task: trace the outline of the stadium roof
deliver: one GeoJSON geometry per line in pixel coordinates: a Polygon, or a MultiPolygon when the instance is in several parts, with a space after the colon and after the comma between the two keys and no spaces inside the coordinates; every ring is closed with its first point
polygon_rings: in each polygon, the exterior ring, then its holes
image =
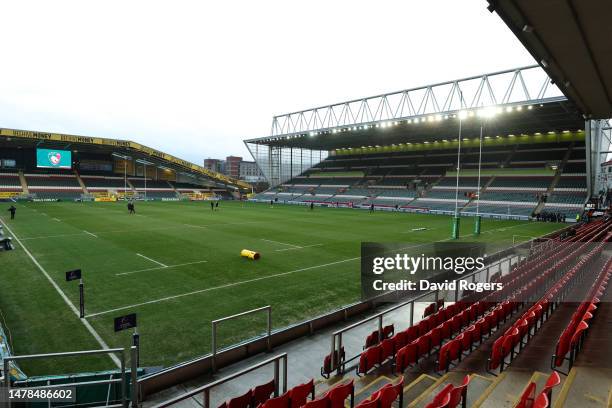
{"type": "MultiPolygon", "coordinates": [[[[318,150],[330,150],[343,148],[379,145],[387,145],[410,142],[414,143],[458,137],[459,112],[452,112],[447,114],[425,115],[417,118],[393,121],[385,121],[369,125],[340,127],[336,131],[328,129],[312,133],[302,133],[294,135],[281,135],[249,140],[246,143],[257,143],[271,146],[300,148],[318,150]]],[[[584,130],[584,121],[574,105],[563,97],[557,100],[539,104],[513,104],[498,108],[500,113],[494,117],[485,120],[485,135],[529,134],[551,132],[584,130]]],[[[479,135],[482,121],[477,110],[461,111],[468,115],[462,122],[462,137],[473,137],[479,135]]]]}
{"type": "Polygon", "coordinates": [[[62,149],[85,152],[116,154],[118,156],[128,156],[135,160],[143,160],[159,167],[173,170],[179,173],[207,178],[215,182],[238,188],[252,188],[249,184],[210,170],[203,167],[135,142],[127,140],[111,139],[96,137],[61,134],[35,131],[0,128],[0,146],[31,147],[40,147],[62,149]]]}
{"type": "Polygon", "coordinates": [[[565,95],[573,101],[586,118],[605,119],[612,117],[612,0],[549,0],[545,1],[523,0],[489,0],[489,10],[496,12],[508,26],[565,95]]]}
{"type": "Polygon", "coordinates": [[[344,148],[430,141],[458,137],[459,117],[465,117],[462,122],[462,137],[471,137],[479,135],[481,123],[486,123],[486,135],[530,134],[548,132],[575,131],[584,128],[584,119],[574,103],[566,98],[557,87],[550,85],[550,78],[539,66],[533,65],[429,85],[290,113],[273,117],[272,136],[247,140],[244,142],[277,147],[329,150],[344,148]]]}

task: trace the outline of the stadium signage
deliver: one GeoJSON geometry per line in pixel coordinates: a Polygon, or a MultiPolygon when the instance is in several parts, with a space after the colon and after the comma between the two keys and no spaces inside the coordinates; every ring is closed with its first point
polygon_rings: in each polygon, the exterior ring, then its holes
{"type": "Polygon", "coordinates": [[[66,274],[66,281],[71,281],[81,279],[82,275],[81,269],[74,269],[76,270],[67,271],[66,274]]]}
{"type": "Polygon", "coordinates": [[[114,331],[117,332],[128,329],[137,327],[137,317],[136,313],[132,313],[127,315],[121,316],[114,319],[114,331]]]}

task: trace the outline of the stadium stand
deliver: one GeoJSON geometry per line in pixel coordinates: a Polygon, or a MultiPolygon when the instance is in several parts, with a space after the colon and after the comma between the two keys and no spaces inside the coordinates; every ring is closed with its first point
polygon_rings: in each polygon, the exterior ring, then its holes
{"type": "Polygon", "coordinates": [[[293,196],[277,196],[278,188],[254,196],[256,200],[280,199],[284,202],[305,203],[353,203],[356,207],[397,208],[408,211],[454,212],[457,183],[458,187],[459,211],[473,215],[477,210],[487,216],[504,217],[530,217],[542,211],[572,213],[571,221],[578,208],[586,201],[586,178],[584,171],[584,142],[574,142],[515,144],[483,147],[480,187],[477,174],[479,153],[478,149],[468,148],[462,152],[461,170],[458,180],[455,171],[456,151],[451,149],[433,149],[429,151],[417,152],[331,155],[311,169],[283,184],[281,190],[293,196]],[[358,173],[363,174],[362,178],[350,177],[358,173]],[[334,173],[343,177],[326,177],[334,173]]]}

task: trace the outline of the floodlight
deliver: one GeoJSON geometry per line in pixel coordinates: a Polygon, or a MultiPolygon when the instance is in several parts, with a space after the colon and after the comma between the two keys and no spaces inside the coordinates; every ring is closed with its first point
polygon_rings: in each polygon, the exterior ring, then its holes
{"type": "Polygon", "coordinates": [[[463,120],[467,118],[468,116],[468,115],[467,111],[460,111],[458,115],[460,120],[463,120]]]}

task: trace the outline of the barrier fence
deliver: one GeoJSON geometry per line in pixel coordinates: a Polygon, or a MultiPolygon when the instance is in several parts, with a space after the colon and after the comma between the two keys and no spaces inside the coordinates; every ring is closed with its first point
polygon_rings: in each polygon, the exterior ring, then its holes
{"type": "Polygon", "coordinates": [[[180,402],[198,395],[202,393],[204,408],[210,408],[210,394],[212,389],[237,378],[273,363],[275,388],[274,395],[276,397],[287,392],[287,353],[283,353],[258,363],[225,377],[168,400],[153,406],[152,408],[163,408],[172,406],[180,402]],[[281,374],[281,367],[282,369],[282,377],[281,374]]]}

